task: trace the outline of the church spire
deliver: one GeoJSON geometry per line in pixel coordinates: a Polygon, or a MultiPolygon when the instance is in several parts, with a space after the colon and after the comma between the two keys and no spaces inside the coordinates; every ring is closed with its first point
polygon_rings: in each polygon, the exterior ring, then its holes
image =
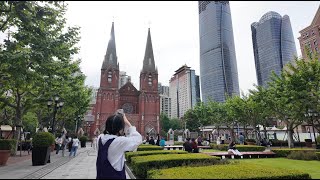
{"type": "Polygon", "coordinates": [[[153,52],[152,44],[150,32],[150,28],[148,28],[148,34],[146,47],[144,59],[143,63],[143,67],[142,72],[157,72],[156,68],[155,67],[154,57],[153,52]]]}
{"type": "Polygon", "coordinates": [[[101,70],[106,69],[108,69],[110,67],[117,69],[119,69],[119,65],[117,61],[116,47],[115,42],[114,26],[114,22],[112,22],[112,26],[111,30],[110,37],[108,44],[107,50],[105,56],[102,66],[101,70]]]}

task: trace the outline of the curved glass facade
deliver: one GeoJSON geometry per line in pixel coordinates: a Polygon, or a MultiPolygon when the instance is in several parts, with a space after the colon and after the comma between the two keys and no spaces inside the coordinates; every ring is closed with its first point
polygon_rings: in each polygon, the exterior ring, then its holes
{"type": "Polygon", "coordinates": [[[226,98],[224,94],[233,95],[239,95],[239,90],[238,75],[236,59],[232,23],[229,2],[227,1],[199,1],[199,22],[200,44],[200,78],[202,98],[202,102],[207,102],[209,99],[220,102],[224,102],[226,98]]]}
{"type": "Polygon", "coordinates": [[[268,81],[270,80],[270,76],[272,71],[279,75],[283,67],[297,55],[297,53],[292,30],[290,21],[289,16],[285,15],[286,16],[281,17],[281,15],[273,11],[270,11],[263,15],[259,21],[251,24],[252,36],[253,47],[257,78],[259,86],[266,86],[268,81]]]}

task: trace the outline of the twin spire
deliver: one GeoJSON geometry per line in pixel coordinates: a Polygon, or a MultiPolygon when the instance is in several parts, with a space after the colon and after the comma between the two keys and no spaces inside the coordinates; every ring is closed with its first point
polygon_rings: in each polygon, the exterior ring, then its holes
{"type": "MultiPolygon", "coordinates": [[[[110,67],[115,69],[119,70],[119,64],[117,60],[116,48],[115,41],[114,26],[114,22],[112,22],[112,26],[111,31],[110,38],[104,60],[102,66],[101,70],[109,69],[110,67]]],[[[157,68],[156,70],[153,52],[151,37],[150,32],[150,28],[148,28],[148,34],[146,47],[145,54],[143,62],[143,67],[141,72],[156,72],[157,74],[157,68]]]]}

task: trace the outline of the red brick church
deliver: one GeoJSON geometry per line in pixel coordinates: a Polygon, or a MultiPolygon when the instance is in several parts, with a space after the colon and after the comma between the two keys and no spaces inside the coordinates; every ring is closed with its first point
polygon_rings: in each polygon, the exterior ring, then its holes
{"type": "Polygon", "coordinates": [[[102,134],[107,117],[115,113],[116,110],[122,108],[131,124],[136,127],[143,137],[146,133],[155,134],[160,132],[160,125],[159,121],[160,111],[160,98],[158,92],[158,71],[155,65],[151,37],[149,27],[145,53],[143,61],[143,66],[140,75],[140,91],[137,90],[130,81],[121,87],[119,87],[119,63],[117,58],[115,42],[114,23],[112,23],[111,34],[107,49],[101,69],[100,86],[97,93],[96,102],[92,112],[95,120],[91,130],[99,129],[102,134]]]}

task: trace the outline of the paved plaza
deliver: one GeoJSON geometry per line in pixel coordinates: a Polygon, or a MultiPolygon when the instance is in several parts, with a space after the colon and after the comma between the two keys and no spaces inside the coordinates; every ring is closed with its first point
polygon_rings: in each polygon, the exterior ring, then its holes
{"type": "MultiPolygon", "coordinates": [[[[10,163],[6,166],[0,166],[0,179],[96,179],[96,162],[97,154],[88,143],[86,148],[80,148],[78,149],[76,157],[68,157],[69,153],[64,153],[67,155],[64,157],[61,156],[61,152],[56,156],[55,151],[51,153],[51,163],[41,166],[32,166],[31,156],[29,155],[30,158],[25,158],[28,156],[20,157],[13,157],[17,159],[21,158],[21,162],[10,163]]],[[[126,178],[129,178],[128,173],[126,178]]]]}

